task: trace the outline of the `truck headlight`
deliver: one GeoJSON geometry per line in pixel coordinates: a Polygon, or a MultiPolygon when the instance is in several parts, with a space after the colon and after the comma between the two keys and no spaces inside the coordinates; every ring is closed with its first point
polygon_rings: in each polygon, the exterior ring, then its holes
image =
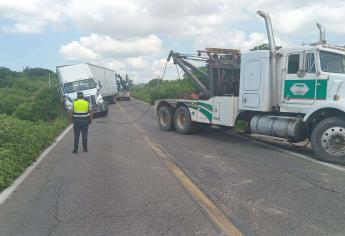
{"type": "Polygon", "coordinates": [[[66,109],[69,111],[73,110],[72,109],[72,103],[67,100],[66,101],[66,109]]]}

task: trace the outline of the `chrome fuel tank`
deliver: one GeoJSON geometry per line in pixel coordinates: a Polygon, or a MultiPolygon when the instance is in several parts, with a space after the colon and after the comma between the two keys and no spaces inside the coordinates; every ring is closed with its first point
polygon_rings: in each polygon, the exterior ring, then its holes
{"type": "Polygon", "coordinates": [[[290,140],[296,142],[302,141],[306,139],[307,135],[305,124],[302,120],[302,118],[296,117],[275,116],[265,115],[256,115],[251,119],[250,126],[252,133],[260,134],[289,139],[290,140]]]}

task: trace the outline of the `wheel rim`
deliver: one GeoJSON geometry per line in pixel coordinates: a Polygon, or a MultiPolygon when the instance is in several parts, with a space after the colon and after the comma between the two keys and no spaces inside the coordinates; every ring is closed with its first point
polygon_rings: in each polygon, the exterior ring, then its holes
{"type": "Polygon", "coordinates": [[[164,126],[166,126],[168,122],[168,114],[166,112],[162,112],[160,115],[160,123],[164,126]]]}
{"type": "Polygon", "coordinates": [[[177,123],[179,127],[183,129],[185,128],[187,123],[186,116],[183,112],[179,112],[181,113],[178,113],[177,119],[177,123]]]}
{"type": "Polygon", "coordinates": [[[339,156],[341,156],[345,154],[345,128],[343,127],[333,127],[328,129],[323,133],[322,138],[322,146],[326,152],[332,155],[339,156]]]}

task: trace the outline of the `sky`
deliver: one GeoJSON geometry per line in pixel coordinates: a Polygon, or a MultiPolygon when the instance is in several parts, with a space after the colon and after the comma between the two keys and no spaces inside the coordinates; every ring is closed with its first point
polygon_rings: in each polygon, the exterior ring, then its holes
{"type": "MultiPolygon", "coordinates": [[[[166,59],[170,50],[186,53],[194,53],[199,49],[210,47],[235,48],[244,51],[261,44],[267,42],[264,20],[256,14],[256,10],[263,10],[269,13],[272,19],[273,28],[277,45],[285,47],[298,46],[304,43],[317,42],[319,34],[316,27],[316,21],[326,26],[326,41],[339,45],[345,45],[345,1],[337,0],[318,0],[314,1],[296,0],[285,1],[267,0],[163,0],[37,0],[0,0],[0,65],[19,71],[26,67],[41,67],[53,70],[58,65],[88,62],[111,68],[122,74],[126,73],[137,83],[145,82],[162,75],[166,59]]],[[[176,67],[170,62],[167,67],[167,71],[164,79],[177,79],[176,67]]]]}

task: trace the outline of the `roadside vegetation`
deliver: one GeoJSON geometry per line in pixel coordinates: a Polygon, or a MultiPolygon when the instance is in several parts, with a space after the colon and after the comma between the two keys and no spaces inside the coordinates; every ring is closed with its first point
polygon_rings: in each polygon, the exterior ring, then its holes
{"type": "MultiPolygon", "coordinates": [[[[153,104],[155,100],[159,99],[180,98],[189,98],[192,93],[197,93],[197,89],[192,81],[190,77],[185,74],[181,79],[171,80],[165,80],[158,78],[150,80],[147,84],[141,85],[134,85],[131,90],[131,96],[138,99],[146,102],[150,104],[153,104]]],[[[192,74],[194,74],[207,88],[208,82],[198,71],[192,74]]],[[[200,67],[199,69],[205,72],[207,71],[206,67],[200,67]]]]}
{"type": "Polygon", "coordinates": [[[155,100],[159,99],[168,98],[181,98],[188,97],[189,94],[196,91],[190,79],[187,78],[179,80],[172,80],[166,81],[159,79],[153,79],[148,83],[142,86],[138,85],[133,86],[131,91],[131,95],[136,98],[151,104],[153,104],[155,100]]]}
{"type": "Polygon", "coordinates": [[[67,120],[56,89],[57,81],[56,75],[50,70],[38,68],[26,68],[21,72],[15,72],[3,67],[0,70],[0,191],[9,186],[39,155],[55,138],[67,125],[67,120]],[[49,76],[51,77],[50,84],[48,80],[49,76]]]}

